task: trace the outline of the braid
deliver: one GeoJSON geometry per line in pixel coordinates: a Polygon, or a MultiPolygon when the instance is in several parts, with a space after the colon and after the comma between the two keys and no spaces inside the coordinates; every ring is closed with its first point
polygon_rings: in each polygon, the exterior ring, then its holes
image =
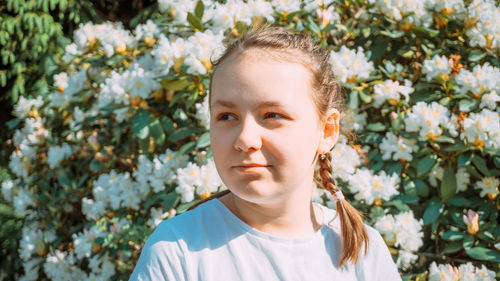
{"type": "MultiPolygon", "coordinates": [[[[364,243],[365,254],[366,256],[369,238],[367,230],[364,226],[362,218],[356,209],[349,204],[346,200],[341,199],[336,201],[336,215],[338,215],[340,219],[342,252],[338,267],[340,267],[349,260],[354,264],[360,258],[360,251],[355,249],[360,249],[364,243]]],[[[332,167],[331,163],[332,157],[330,151],[320,156],[319,161],[320,168],[319,171],[322,181],[322,187],[331,193],[332,196],[336,197],[336,192],[340,191],[336,185],[332,173],[332,167]]]]}

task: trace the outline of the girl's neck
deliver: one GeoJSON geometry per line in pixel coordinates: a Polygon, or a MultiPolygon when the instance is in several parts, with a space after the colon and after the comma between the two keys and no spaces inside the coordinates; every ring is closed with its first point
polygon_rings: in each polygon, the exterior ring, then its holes
{"type": "Polygon", "coordinates": [[[232,193],[230,193],[218,199],[233,213],[233,214],[252,227],[260,231],[273,235],[283,237],[296,238],[309,236],[321,229],[323,222],[323,214],[321,208],[312,203],[309,196],[296,197],[296,202],[290,200],[281,204],[269,205],[256,204],[243,200],[232,193]]]}

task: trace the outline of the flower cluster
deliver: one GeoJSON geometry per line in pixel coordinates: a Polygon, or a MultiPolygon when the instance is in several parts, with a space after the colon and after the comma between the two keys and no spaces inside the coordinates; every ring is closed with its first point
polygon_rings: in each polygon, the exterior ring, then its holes
{"type": "Polygon", "coordinates": [[[406,267],[414,262],[418,256],[414,254],[423,244],[422,240],[423,234],[422,230],[423,222],[415,218],[412,211],[400,213],[394,216],[389,214],[378,219],[374,226],[384,237],[386,242],[390,245],[393,245],[400,248],[397,263],[398,267],[406,267]]]}
{"type": "Polygon", "coordinates": [[[333,70],[338,80],[343,83],[350,82],[361,81],[368,78],[370,74],[374,69],[373,62],[369,61],[365,55],[363,49],[359,46],[357,50],[352,50],[344,46],[342,46],[338,52],[332,51],[330,57],[330,63],[332,64],[333,70]]]}
{"type": "Polygon", "coordinates": [[[394,195],[400,193],[397,189],[400,180],[397,174],[387,175],[384,170],[376,174],[371,170],[364,168],[360,168],[348,178],[350,189],[355,195],[355,200],[363,200],[366,204],[371,205],[377,200],[389,200],[394,195]]]}
{"type": "Polygon", "coordinates": [[[443,133],[443,128],[447,128],[452,136],[457,134],[455,126],[450,119],[450,114],[447,108],[436,102],[429,104],[422,102],[417,102],[407,114],[407,116],[404,120],[406,132],[418,132],[421,137],[432,140],[442,135],[443,133]]]}
{"type": "Polygon", "coordinates": [[[385,160],[391,159],[392,154],[392,159],[396,161],[400,160],[405,161],[411,161],[413,158],[412,153],[418,151],[418,146],[414,140],[403,138],[404,137],[394,135],[392,132],[388,132],[382,141],[380,145],[380,149],[383,153],[382,158],[385,160]]]}
{"type": "Polygon", "coordinates": [[[449,264],[442,264],[438,265],[434,261],[429,268],[429,281],[455,280],[460,281],[480,281],[491,281],[495,280],[495,272],[487,269],[483,264],[480,268],[476,267],[470,262],[460,265],[458,268],[449,264]]]}
{"type": "Polygon", "coordinates": [[[469,44],[473,46],[480,46],[487,49],[494,49],[498,51],[500,48],[500,21],[499,23],[500,15],[500,10],[498,4],[491,0],[474,0],[468,7],[468,12],[467,21],[475,23],[466,33],[470,40],[469,44]]]}
{"type": "Polygon", "coordinates": [[[404,85],[400,85],[398,81],[387,80],[383,82],[385,83],[374,85],[374,93],[373,95],[374,101],[373,105],[378,108],[387,100],[389,103],[394,104],[398,102],[402,95],[407,103],[409,100],[409,96],[414,90],[412,87],[412,83],[408,80],[404,80],[404,85]]]}

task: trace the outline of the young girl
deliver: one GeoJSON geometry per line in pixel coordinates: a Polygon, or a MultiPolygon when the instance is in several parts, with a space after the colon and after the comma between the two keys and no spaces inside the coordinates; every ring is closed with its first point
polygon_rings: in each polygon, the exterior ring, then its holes
{"type": "Polygon", "coordinates": [[[329,63],[329,51],[319,48],[308,36],[295,34],[282,29],[270,27],[252,30],[230,46],[216,63],[210,86],[210,130],[212,151],[218,173],[228,189],[205,200],[194,209],[161,223],[148,240],[130,280],[381,280],[402,280],[382,238],[376,230],[364,224],[358,213],[345,199],[333,182],[330,151],[339,137],[342,97],[329,63]],[[336,202],[336,211],[311,202],[315,168],[318,161],[323,188],[329,191],[336,202]]]}

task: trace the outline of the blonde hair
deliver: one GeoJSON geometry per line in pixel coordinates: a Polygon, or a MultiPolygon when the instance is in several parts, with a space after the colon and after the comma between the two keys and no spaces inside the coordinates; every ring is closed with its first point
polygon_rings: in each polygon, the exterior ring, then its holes
{"type": "MultiPolygon", "coordinates": [[[[241,54],[250,49],[266,50],[282,59],[301,64],[312,72],[313,99],[321,122],[326,121],[328,109],[334,108],[343,113],[343,99],[340,87],[334,75],[329,60],[331,53],[314,43],[310,36],[304,33],[298,34],[288,31],[284,28],[267,26],[252,29],[236,41],[229,45],[221,57],[213,63],[215,69],[211,76],[210,88],[217,66],[230,57],[241,54]]],[[[342,252],[338,267],[342,266],[349,261],[355,264],[360,257],[363,244],[366,255],[369,239],[361,214],[345,200],[336,202],[336,210],[340,220],[342,252]]],[[[327,152],[323,157],[319,157],[319,174],[321,178],[321,186],[333,195],[338,189],[332,176],[331,153],[327,152]]],[[[190,208],[192,209],[205,202],[225,195],[231,191],[225,190],[201,201],[190,208]]]]}

